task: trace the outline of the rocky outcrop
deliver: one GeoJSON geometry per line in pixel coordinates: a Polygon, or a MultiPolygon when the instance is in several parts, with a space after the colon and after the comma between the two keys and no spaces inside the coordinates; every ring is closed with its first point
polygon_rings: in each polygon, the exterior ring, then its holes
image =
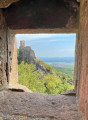
{"type": "Polygon", "coordinates": [[[12,91],[19,92],[28,92],[32,93],[33,92],[26,87],[26,86],[18,84],[18,83],[14,84],[10,84],[8,89],[12,91]]]}
{"type": "MultiPolygon", "coordinates": [[[[42,72],[45,76],[45,74],[49,74],[49,73],[54,75],[53,71],[47,68],[45,64],[47,63],[45,63],[40,60],[40,63],[39,61],[38,63],[39,59],[38,61],[36,59],[35,66],[36,64],[36,69],[41,73],[42,72]]],[[[47,65],[49,66],[48,63],[47,65]]]]}
{"type": "Polygon", "coordinates": [[[43,72],[45,74],[49,73],[48,72],[46,68],[43,63],[36,63],[36,68],[39,72],[43,72]]]}
{"type": "Polygon", "coordinates": [[[18,63],[21,63],[23,61],[29,63],[27,64],[34,63],[35,63],[35,59],[36,59],[34,51],[32,50],[30,46],[26,46],[25,48],[25,41],[21,41],[20,44],[19,50],[18,63]]]}
{"type": "Polygon", "coordinates": [[[18,61],[19,65],[22,61],[29,63],[27,64],[31,64],[31,63],[35,65],[36,67],[36,71],[37,69],[40,73],[41,72],[45,74],[49,74],[47,73],[53,74],[53,72],[47,69],[45,65],[47,63],[45,63],[37,58],[35,55],[35,53],[30,46],[26,46],[25,48],[25,41],[20,41],[19,53],[18,57],[18,61]]]}

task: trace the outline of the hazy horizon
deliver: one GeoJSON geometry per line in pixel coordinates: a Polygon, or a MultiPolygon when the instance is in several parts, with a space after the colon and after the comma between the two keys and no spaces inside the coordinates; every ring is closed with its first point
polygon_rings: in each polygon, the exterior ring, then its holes
{"type": "Polygon", "coordinates": [[[74,58],[74,56],[72,57],[67,57],[69,56],[65,57],[38,57],[41,58],[74,58]]]}
{"type": "Polygon", "coordinates": [[[38,58],[42,57],[44,58],[45,57],[50,58],[50,57],[54,58],[61,57],[61,58],[64,57],[74,57],[75,53],[75,48],[76,34],[18,34],[16,35],[17,43],[17,47],[18,49],[20,45],[20,41],[22,40],[26,40],[25,41],[26,46],[31,46],[35,53],[36,57],[40,57],[38,58]]]}

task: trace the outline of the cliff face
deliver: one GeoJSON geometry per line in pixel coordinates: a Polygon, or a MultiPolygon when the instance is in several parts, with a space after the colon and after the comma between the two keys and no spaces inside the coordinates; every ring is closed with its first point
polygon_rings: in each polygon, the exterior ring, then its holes
{"type": "Polygon", "coordinates": [[[30,46],[25,47],[25,42],[23,41],[21,41],[19,50],[18,63],[21,63],[23,61],[27,62],[28,64],[33,63],[35,63],[35,59],[36,59],[34,51],[32,50],[30,46]]]}
{"type": "Polygon", "coordinates": [[[19,65],[22,61],[29,63],[27,64],[32,64],[30,63],[35,64],[36,68],[36,70],[40,71],[38,72],[43,72],[43,74],[49,74],[47,73],[53,74],[53,73],[50,68],[51,66],[48,65],[42,61],[37,58],[36,59],[35,53],[31,48],[30,46],[25,47],[25,41],[21,41],[20,44],[19,53],[18,57],[18,61],[19,65]]]}

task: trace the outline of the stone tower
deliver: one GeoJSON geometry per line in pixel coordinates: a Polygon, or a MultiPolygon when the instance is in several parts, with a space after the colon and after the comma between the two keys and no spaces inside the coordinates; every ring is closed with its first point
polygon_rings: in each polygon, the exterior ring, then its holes
{"type": "Polygon", "coordinates": [[[20,42],[20,46],[21,48],[25,48],[25,41],[23,40],[21,41],[20,42]]]}
{"type": "Polygon", "coordinates": [[[20,41],[19,53],[18,62],[18,63],[22,63],[20,62],[24,61],[30,64],[31,63],[35,63],[35,59],[36,57],[34,52],[31,48],[30,46],[25,46],[25,41],[21,40],[23,41],[20,41]]]}

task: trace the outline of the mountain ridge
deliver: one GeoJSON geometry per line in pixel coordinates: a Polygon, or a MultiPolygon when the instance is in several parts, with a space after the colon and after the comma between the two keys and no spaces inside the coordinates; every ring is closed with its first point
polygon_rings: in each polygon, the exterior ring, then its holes
{"type": "Polygon", "coordinates": [[[70,63],[74,63],[75,59],[74,57],[39,57],[39,59],[43,60],[45,62],[63,62],[70,63]]]}

